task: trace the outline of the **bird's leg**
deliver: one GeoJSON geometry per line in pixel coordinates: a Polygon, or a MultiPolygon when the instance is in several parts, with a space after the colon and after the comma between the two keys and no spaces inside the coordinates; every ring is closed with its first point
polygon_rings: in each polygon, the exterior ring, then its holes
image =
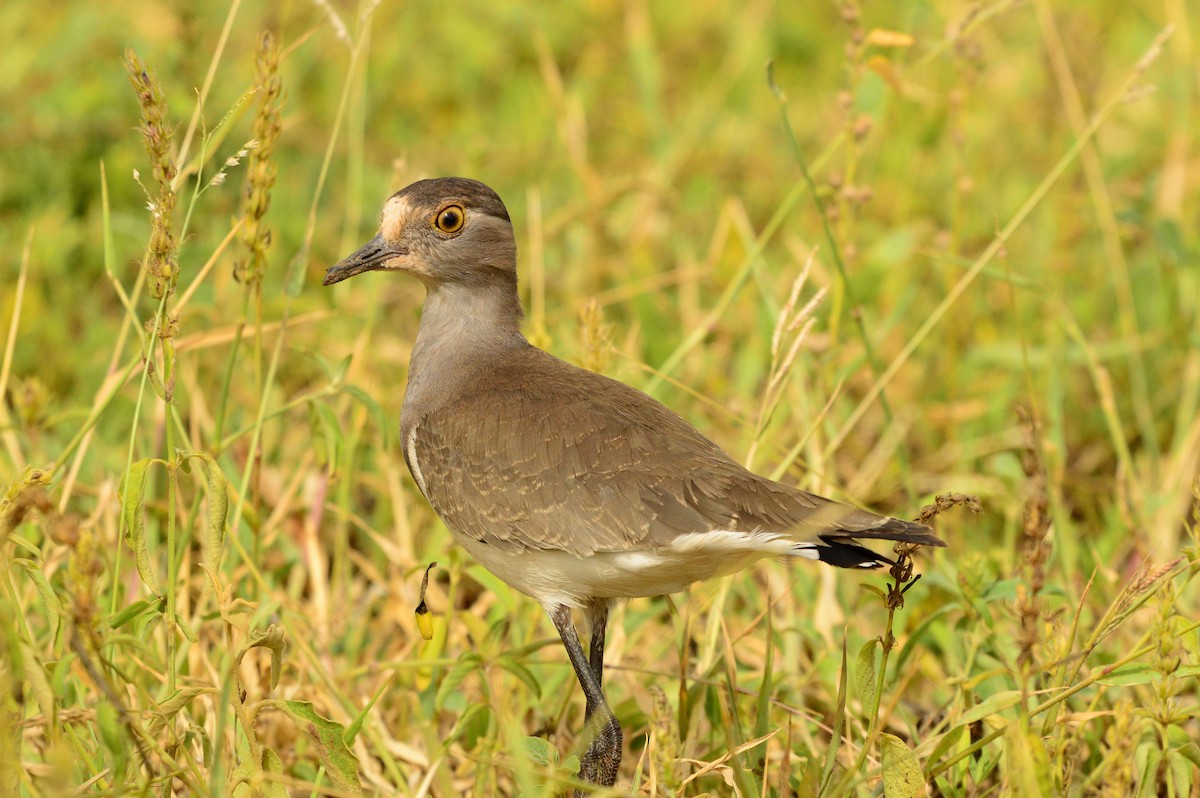
{"type": "MultiPolygon", "coordinates": [[[[604,697],[601,687],[601,683],[586,656],[572,621],[570,609],[564,605],[547,609],[550,617],[559,633],[586,698],[591,715],[585,727],[585,734],[590,735],[591,739],[581,758],[579,775],[582,780],[604,786],[613,786],[622,754],[622,733],[619,725],[604,697]]],[[[575,798],[581,798],[586,794],[576,790],[575,798]]]]}
{"type": "MultiPolygon", "coordinates": [[[[602,688],[606,632],[609,608],[610,604],[606,601],[599,601],[589,606],[587,614],[590,622],[591,631],[589,663],[596,679],[597,685],[602,688]]],[[[589,699],[585,711],[585,721],[590,719],[597,706],[589,699]]]]}

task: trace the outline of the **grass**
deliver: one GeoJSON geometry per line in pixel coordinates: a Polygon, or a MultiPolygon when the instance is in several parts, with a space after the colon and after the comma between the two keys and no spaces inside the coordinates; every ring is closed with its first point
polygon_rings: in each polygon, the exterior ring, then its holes
{"type": "Polygon", "coordinates": [[[628,741],[617,795],[1196,795],[1200,788],[1200,486],[1200,295],[1194,10],[1184,2],[816,5],[717,2],[681,9],[639,2],[544,7],[531,4],[243,4],[181,4],[127,7],[9,2],[0,11],[0,238],[11,288],[0,296],[4,346],[0,370],[0,795],[556,795],[571,783],[584,701],[543,612],[465,557],[414,488],[395,443],[397,416],[422,293],[416,282],[376,276],[321,290],[318,275],[372,234],[381,199],[419,176],[478,176],[502,193],[516,222],[530,338],[555,353],[649,390],[762,473],[908,518],[928,509],[950,549],[914,554],[919,582],[770,562],[679,596],[631,602],[612,619],[606,687],[628,741]],[[434,616],[427,641],[413,612],[423,597],[434,616]]]}

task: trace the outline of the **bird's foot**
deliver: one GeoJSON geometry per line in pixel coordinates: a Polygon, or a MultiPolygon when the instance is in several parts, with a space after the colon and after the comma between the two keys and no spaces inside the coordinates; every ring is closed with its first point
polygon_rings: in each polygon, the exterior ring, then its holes
{"type": "MultiPolygon", "coordinates": [[[[605,720],[601,720],[602,716],[596,714],[594,722],[588,724],[588,727],[597,727],[591,740],[581,759],[579,774],[581,780],[602,786],[611,786],[615,783],[622,754],[623,735],[617,719],[610,715],[605,720]]],[[[585,798],[587,793],[577,789],[574,794],[575,798],[585,798]]]]}

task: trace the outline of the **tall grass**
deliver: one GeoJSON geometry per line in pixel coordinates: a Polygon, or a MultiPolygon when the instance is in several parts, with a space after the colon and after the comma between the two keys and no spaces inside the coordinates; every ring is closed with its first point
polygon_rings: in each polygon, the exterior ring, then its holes
{"type": "Polygon", "coordinates": [[[616,795],[1195,795],[1200,788],[1200,596],[1200,250],[1197,239],[1195,9],[1177,0],[1146,8],[1113,2],[787,5],[721,2],[679,9],[657,4],[446,4],[258,5],[234,1],[225,9],[183,3],[124,8],[8,2],[0,12],[0,220],[9,288],[0,298],[0,480],[0,795],[555,795],[573,784],[583,700],[543,613],[458,550],[410,481],[393,440],[421,293],[415,282],[375,275],[322,291],[316,276],[374,232],[374,204],[414,178],[443,174],[474,175],[498,188],[517,223],[531,339],[560,355],[649,390],[762,473],[901,516],[930,518],[951,548],[903,557],[887,579],[781,563],[619,609],[610,626],[608,690],[629,747],[616,795]],[[427,641],[413,613],[422,597],[435,615],[427,641]]]}

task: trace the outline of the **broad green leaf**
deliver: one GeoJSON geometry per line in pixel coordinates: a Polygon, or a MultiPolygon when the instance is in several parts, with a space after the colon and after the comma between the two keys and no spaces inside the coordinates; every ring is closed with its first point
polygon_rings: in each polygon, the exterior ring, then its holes
{"type": "Polygon", "coordinates": [[[363,795],[358,773],[358,760],[344,742],[344,726],[316,713],[311,703],[304,701],[280,701],[275,703],[288,714],[313,745],[320,760],[336,787],[355,796],[363,795]]]}
{"type": "Polygon", "coordinates": [[[876,706],[876,647],[879,642],[878,637],[869,641],[861,648],[856,660],[855,676],[857,689],[865,711],[872,714],[876,706]]]}
{"type": "Polygon", "coordinates": [[[914,798],[923,792],[925,780],[920,764],[916,756],[901,739],[890,734],[882,733],[880,739],[882,758],[882,773],[885,798],[914,798]]]}
{"type": "Polygon", "coordinates": [[[557,764],[559,757],[558,751],[553,744],[542,738],[529,736],[521,739],[521,747],[528,758],[537,764],[542,765],[557,764]]]}
{"type": "Polygon", "coordinates": [[[1157,742],[1146,741],[1138,745],[1134,752],[1135,780],[1138,786],[1136,794],[1139,798],[1157,798],[1157,780],[1156,775],[1163,756],[1162,750],[1157,742]]]}
{"type": "Polygon", "coordinates": [[[1176,796],[1194,795],[1193,786],[1195,771],[1188,758],[1184,756],[1178,751],[1171,751],[1168,755],[1168,772],[1174,784],[1174,791],[1176,796]]]}
{"type": "Polygon", "coordinates": [[[1024,796],[1048,796],[1057,794],[1054,788],[1054,780],[1050,771],[1049,758],[1042,739],[1033,733],[1022,723],[1012,723],[1005,729],[1006,779],[1013,795],[1024,796]]]}
{"type": "MultiPolygon", "coordinates": [[[[1196,742],[1188,741],[1178,748],[1176,753],[1192,763],[1200,771],[1200,746],[1196,742]]],[[[1177,734],[1182,735],[1186,735],[1186,731],[1176,726],[1172,726],[1169,730],[1169,736],[1173,737],[1177,734]]]]}
{"type": "Polygon", "coordinates": [[[145,480],[149,466],[156,463],[165,464],[162,460],[154,458],[144,458],[133,463],[123,477],[118,488],[118,495],[122,505],[122,516],[125,540],[135,554],[135,564],[142,581],[149,590],[157,595],[161,595],[159,584],[152,567],[145,533],[143,512],[145,480]]]}

